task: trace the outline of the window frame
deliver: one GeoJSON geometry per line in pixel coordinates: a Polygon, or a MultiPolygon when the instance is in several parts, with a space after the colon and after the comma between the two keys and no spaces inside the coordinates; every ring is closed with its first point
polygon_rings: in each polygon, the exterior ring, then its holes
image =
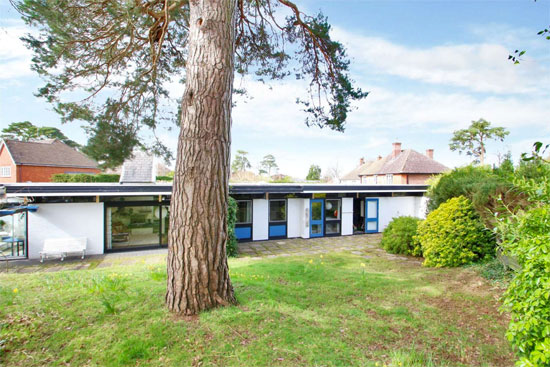
{"type": "Polygon", "coordinates": [[[162,220],[161,220],[163,213],[163,206],[169,206],[171,202],[162,200],[163,201],[104,201],[104,253],[124,252],[129,251],[164,248],[167,248],[167,243],[162,244],[162,220]],[[109,230],[108,211],[112,208],[135,207],[144,207],[144,206],[156,208],[157,206],[159,209],[158,240],[158,244],[151,244],[140,246],[132,246],[116,248],[112,248],[112,241],[111,244],[111,248],[108,248],[109,242],[109,230]]]}
{"type": "Polygon", "coordinates": [[[268,222],[271,223],[286,223],[288,219],[288,204],[286,199],[269,199],[268,208],[268,222]],[[271,203],[276,201],[281,201],[285,203],[285,216],[284,220],[272,220],[271,215],[271,203]]]}
{"type": "Polygon", "coordinates": [[[0,177],[5,178],[10,178],[12,177],[11,170],[12,167],[10,166],[0,166],[0,177]],[[6,172],[8,173],[5,173],[6,172]]]}
{"type": "Polygon", "coordinates": [[[324,201],[324,214],[323,212],[324,218],[324,237],[336,236],[340,236],[342,232],[342,199],[340,198],[326,198],[324,201]],[[338,201],[339,209],[339,218],[337,219],[331,219],[326,216],[326,210],[327,201],[332,201],[330,200],[337,201],[338,201]],[[327,224],[330,223],[338,223],[339,225],[339,231],[337,232],[332,233],[328,233],[327,228],[327,224]]]}
{"type": "Polygon", "coordinates": [[[387,174],[386,175],[386,184],[393,184],[393,174],[389,173],[387,174]]]}
{"type": "MultiPolygon", "coordinates": [[[[246,222],[239,222],[237,217],[236,219],[236,225],[247,225],[252,224],[253,219],[252,214],[253,216],[253,207],[252,200],[248,200],[244,199],[246,200],[235,200],[237,203],[237,209],[240,202],[245,202],[249,203],[248,210],[249,208],[250,216],[250,221],[246,222]]],[[[237,212],[238,214],[238,209],[237,212]]]]}

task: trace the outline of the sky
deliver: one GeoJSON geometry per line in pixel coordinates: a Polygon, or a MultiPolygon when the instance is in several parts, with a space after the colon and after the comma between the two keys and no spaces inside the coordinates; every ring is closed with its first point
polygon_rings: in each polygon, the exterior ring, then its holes
{"type": "MultiPolygon", "coordinates": [[[[488,163],[497,163],[500,157],[510,150],[516,162],[522,152],[529,152],[535,141],[550,142],[550,42],[536,33],[550,26],[550,0],[510,0],[503,1],[449,0],[400,1],[350,0],[295,0],[303,12],[312,14],[321,10],[332,25],[331,36],[344,44],[351,60],[350,74],[357,87],[370,92],[368,97],[354,104],[355,109],[350,113],[343,133],[304,125],[305,115],[295,101],[297,97],[304,96],[305,84],[291,79],[263,84],[249,77],[235,79],[235,86],[247,89],[248,98],[238,97],[234,108],[231,151],[245,150],[255,170],[264,155],[273,154],[281,173],[304,179],[311,164],[319,165],[324,173],[332,167],[344,174],[357,166],[360,158],[371,159],[389,154],[392,142],[402,142],[402,149],[412,149],[423,153],[427,149],[434,149],[434,158],[450,168],[467,164],[471,157],[448,150],[453,131],[467,127],[474,120],[484,118],[496,126],[505,127],[511,133],[504,141],[488,143],[488,163]],[[519,65],[515,65],[506,58],[516,49],[527,51],[519,65]]],[[[12,122],[28,120],[39,126],[55,126],[61,128],[68,137],[82,144],[88,140],[84,130],[78,122],[61,125],[51,105],[33,95],[44,82],[29,69],[32,55],[18,39],[29,31],[6,0],[0,3],[0,129],[12,122]]],[[[177,132],[164,129],[157,133],[175,152],[177,132]]],[[[169,90],[175,99],[182,94],[184,86],[172,85],[169,90]]]]}

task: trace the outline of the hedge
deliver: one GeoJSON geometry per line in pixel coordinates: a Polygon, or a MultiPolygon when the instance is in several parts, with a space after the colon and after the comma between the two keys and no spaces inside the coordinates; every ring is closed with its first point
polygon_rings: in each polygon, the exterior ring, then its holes
{"type": "Polygon", "coordinates": [[[94,175],[90,174],[55,174],[51,176],[52,182],[61,183],[69,183],[86,182],[90,183],[95,182],[119,182],[120,175],[116,174],[98,174],[94,175]]]}

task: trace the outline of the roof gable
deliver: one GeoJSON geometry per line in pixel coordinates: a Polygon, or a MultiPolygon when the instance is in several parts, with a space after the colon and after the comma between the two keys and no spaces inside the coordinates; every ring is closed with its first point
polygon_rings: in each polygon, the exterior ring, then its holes
{"type": "Polygon", "coordinates": [[[6,153],[10,158],[10,159],[14,165],[15,163],[14,159],[13,157],[10,151],[9,152],[9,148],[7,145],[4,140],[0,140],[0,155],[4,150],[6,153]]]}
{"type": "Polygon", "coordinates": [[[156,178],[156,170],[154,157],[147,154],[147,153],[140,151],[135,151],[130,159],[126,160],[123,164],[120,180],[121,183],[148,183],[155,182],[156,178]]]}
{"type": "Polygon", "coordinates": [[[34,141],[20,141],[5,139],[4,143],[8,149],[15,164],[20,165],[52,166],[86,168],[97,168],[97,163],[82,153],[75,150],[57,139],[52,140],[34,141]]]}

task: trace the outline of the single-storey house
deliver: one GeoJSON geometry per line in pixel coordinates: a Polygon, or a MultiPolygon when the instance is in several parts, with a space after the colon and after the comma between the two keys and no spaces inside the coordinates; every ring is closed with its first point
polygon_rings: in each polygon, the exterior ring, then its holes
{"type": "MultiPolygon", "coordinates": [[[[20,184],[4,184],[4,200],[19,200],[15,221],[4,220],[5,224],[0,230],[9,241],[16,240],[25,250],[18,255],[25,258],[38,258],[45,239],[75,237],[87,239],[87,254],[93,254],[167,246],[168,221],[172,188],[170,184],[116,184],[74,183],[62,184],[48,183],[40,184],[36,183],[20,184]],[[29,204],[33,204],[33,211],[24,210],[29,204]]],[[[426,185],[261,184],[232,184],[230,188],[230,195],[238,202],[236,233],[239,241],[256,241],[291,238],[309,238],[381,232],[394,217],[406,215],[424,218],[426,203],[426,185]]]]}
{"type": "Polygon", "coordinates": [[[32,141],[20,141],[7,139],[0,142],[0,183],[33,182],[51,182],[51,176],[54,174],[64,173],[73,174],[79,173],[94,174],[100,173],[97,163],[85,155],[62,142],[56,139],[52,139],[32,141]]]}
{"type": "Polygon", "coordinates": [[[380,156],[377,159],[365,162],[361,157],[359,166],[342,177],[342,182],[349,184],[358,183],[375,185],[386,184],[396,184],[400,185],[413,184],[425,184],[428,179],[433,176],[449,170],[450,169],[433,159],[433,149],[426,150],[426,154],[422,154],[412,149],[402,150],[401,143],[397,142],[392,145],[392,153],[384,157],[380,156]]]}

